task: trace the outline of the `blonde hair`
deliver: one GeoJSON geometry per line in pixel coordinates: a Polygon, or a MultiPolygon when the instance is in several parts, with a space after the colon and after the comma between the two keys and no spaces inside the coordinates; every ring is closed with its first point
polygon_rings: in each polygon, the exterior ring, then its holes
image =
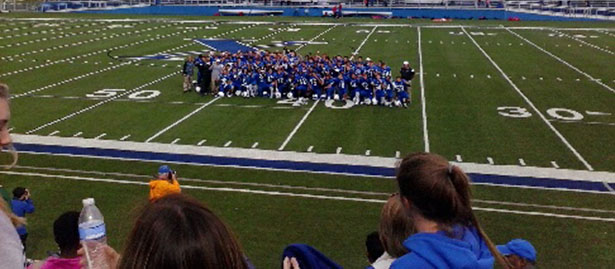
{"type": "Polygon", "coordinates": [[[387,201],[381,210],[379,234],[380,240],[386,252],[394,258],[401,257],[409,251],[403,246],[403,242],[411,235],[415,233],[414,224],[411,217],[406,214],[399,194],[393,194],[387,201]]]}
{"type": "Polygon", "coordinates": [[[0,99],[9,99],[9,89],[8,85],[4,84],[5,83],[0,83],[0,99]]]}

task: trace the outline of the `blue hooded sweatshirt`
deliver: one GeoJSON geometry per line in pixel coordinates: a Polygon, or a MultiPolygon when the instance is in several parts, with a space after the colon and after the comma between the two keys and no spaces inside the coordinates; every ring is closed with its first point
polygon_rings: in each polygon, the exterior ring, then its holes
{"type": "Polygon", "coordinates": [[[462,226],[454,226],[452,233],[453,237],[447,236],[446,232],[442,231],[435,233],[418,233],[411,236],[402,243],[410,252],[399,258],[392,264],[390,268],[453,268],[493,268],[494,259],[485,243],[480,237],[476,229],[462,226]]]}

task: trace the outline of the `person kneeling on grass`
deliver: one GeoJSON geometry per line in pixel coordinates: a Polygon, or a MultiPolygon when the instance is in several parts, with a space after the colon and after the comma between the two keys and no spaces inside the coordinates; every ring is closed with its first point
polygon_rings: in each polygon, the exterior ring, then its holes
{"type": "Polygon", "coordinates": [[[530,242],[522,239],[514,239],[504,245],[498,245],[497,248],[504,256],[513,269],[530,269],[535,268],[536,258],[536,251],[530,242]]]}
{"type": "Polygon", "coordinates": [[[159,168],[157,177],[149,182],[150,189],[149,196],[150,203],[165,196],[171,194],[176,194],[181,192],[180,186],[177,180],[176,172],[172,170],[167,165],[163,165],[159,168]]]}
{"type": "Polygon", "coordinates": [[[81,268],[80,263],[80,258],[77,254],[77,252],[80,247],[80,240],[78,230],[79,214],[81,213],[74,211],[70,211],[64,213],[54,221],[53,226],[54,239],[60,250],[58,253],[51,256],[45,260],[34,264],[27,269],[77,269],[81,268]]]}

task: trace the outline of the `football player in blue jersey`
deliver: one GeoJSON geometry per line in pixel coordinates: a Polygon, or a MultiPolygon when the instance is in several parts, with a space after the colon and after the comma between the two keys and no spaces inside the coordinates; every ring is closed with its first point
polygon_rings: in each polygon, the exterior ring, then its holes
{"type": "Polygon", "coordinates": [[[396,94],[396,104],[397,106],[401,106],[408,107],[408,105],[411,101],[411,96],[409,90],[408,92],[407,84],[408,86],[407,81],[406,81],[400,77],[402,76],[397,76],[395,81],[393,83],[396,94]]]}

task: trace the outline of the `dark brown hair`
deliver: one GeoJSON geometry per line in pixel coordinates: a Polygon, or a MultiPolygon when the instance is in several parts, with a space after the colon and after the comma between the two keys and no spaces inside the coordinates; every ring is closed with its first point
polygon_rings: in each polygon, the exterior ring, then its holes
{"type": "Polygon", "coordinates": [[[181,194],[173,194],[161,198],[150,204],[146,205],[136,222],[129,236],[125,250],[121,258],[119,268],[124,269],[130,268],[139,269],[149,268],[153,269],[174,268],[180,269],[199,268],[219,268],[242,269],[247,268],[247,264],[239,244],[231,230],[214,214],[210,210],[194,199],[181,194]]]}
{"type": "Polygon", "coordinates": [[[415,153],[407,156],[400,162],[397,173],[397,179],[401,195],[411,201],[413,211],[418,211],[424,218],[438,223],[441,229],[447,231],[454,225],[461,225],[475,228],[488,247],[497,262],[505,268],[509,268],[508,264],[497,250],[495,246],[480,226],[477,219],[472,210],[471,201],[470,179],[459,167],[452,165],[442,156],[430,153],[415,153]]]}
{"type": "Polygon", "coordinates": [[[401,257],[409,251],[403,246],[403,241],[407,239],[412,234],[415,232],[413,220],[406,213],[398,193],[394,194],[388,200],[381,210],[379,234],[382,244],[387,253],[395,258],[401,257]]]}

